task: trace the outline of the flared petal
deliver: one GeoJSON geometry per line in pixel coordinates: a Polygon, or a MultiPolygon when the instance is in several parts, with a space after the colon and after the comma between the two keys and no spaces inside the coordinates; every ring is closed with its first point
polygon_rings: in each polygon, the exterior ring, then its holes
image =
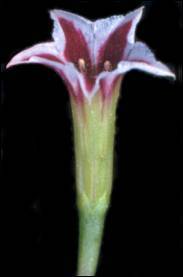
{"type": "Polygon", "coordinates": [[[58,73],[60,77],[64,80],[70,92],[76,95],[78,94],[79,73],[78,71],[72,63],[66,63],[66,64],[61,60],[56,47],[55,46],[55,42],[51,42],[49,43],[45,43],[34,45],[34,46],[23,51],[14,56],[11,60],[7,65],[7,68],[9,68],[16,65],[23,64],[30,64],[28,63],[37,64],[41,64],[48,67],[53,69],[54,71],[58,73]]]}
{"type": "Polygon", "coordinates": [[[101,72],[103,69],[103,65],[105,61],[110,61],[113,67],[116,67],[118,63],[122,58],[129,43],[134,43],[135,39],[135,33],[137,25],[140,20],[142,16],[143,10],[143,6],[141,8],[129,13],[125,16],[116,16],[110,17],[106,19],[95,21],[95,41],[96,39],[95,51],[97,54],[97,63],[99,67],[98,71],[101,72]]]}
{"type": "Polygon", "coordinates": [[[124,57],[118,66],[118,70],[123,74],[128,71],[133,69],[137,69],[159,76],[164,76],[171,77],[175,78],[175,74],[165,65],[156,59],[155,55],[152,52],[148,47],[147,45],[141,42],[137,42],[134,44],[129,45],[124,57]]]}
{"type": "Polygon", "coordinates": [[[47,43],[43,43],[37,44],[27,49],[22,51],[13,57],[7,65],[7,68],[20,64],[31,63],[35,63],[36,58],[40,58],[44,60],[45,61],[44,64],[50,66],[50,65],[58,67],[60,65],[58,64],[63,64],[63,60],[62,60],[60,55],[59,55],[54,42],[45,42],[47,43]]]}

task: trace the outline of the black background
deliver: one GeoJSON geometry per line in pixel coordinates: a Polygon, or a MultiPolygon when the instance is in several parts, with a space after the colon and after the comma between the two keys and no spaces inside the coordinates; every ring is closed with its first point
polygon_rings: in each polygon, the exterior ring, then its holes
{"type": "Polygon", "coordinates": [[[1,132],[1,158],[2,180],[1,190],[2,216],[3,262],[7,274],[11,269],[14,273],[34,276],[38,273],[50,276],[73,276],[76,268],[77,244],[77,214],[75,202],[75,187],[72,125],[68,94],[62,81],[52,70],[39,65],[21,66],[5,71],[5,65],[13,55],[26,47],[39,42],[50,40],[51,36],[52,24],[47,11],[53,8],[65,9],[93,19],[104,17],[114,14],[124,14],[142,5],[146,6],[145,14],[137,32],[138,39],[146,42],[153,50],[158,58],[170,66],[176,73],[177,81],[158,78],[136,71],[128,73],[123,84],[117,114],[117,129],[115,151],[115,171],[114,186],[111,205],[107,219],[98,276],[112,275],[134,277],[165,276],[169,273],[174,277],[179,276],[178,269],[178,253],[182,247],[180,235],[181,216],[180,207],[182,198],[180,177],[182,133],[182,93],[180,89],[182,85],[182,64],[180,35],[182,31],[182,1],[111,1],[105,2],[95,1],[37,1],[13,1],[7,0],[2,2],[1,17],[2,22],[1,43],[1,110],[3,121],[1,132]]]}

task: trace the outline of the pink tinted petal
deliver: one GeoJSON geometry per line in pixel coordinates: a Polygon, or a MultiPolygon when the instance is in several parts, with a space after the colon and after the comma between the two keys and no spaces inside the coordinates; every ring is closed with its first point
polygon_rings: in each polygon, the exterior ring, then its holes
{"type": "Polygon", "coordinates": [[[104,102],[106,99],[110,99],[111,95],[112,96],[114,88],[117,82],[121,75],[122,74],[117,74],[115,71],[114,73],[101,79],[100,82],[100,86],[103,99],[104,102]]]}
{"type": "MultiPolygon", "coordinates": [[[[88,20],[87,20],[80,16],[75,15],[71,13],[60,10],[51,10],[51,16],[55,23],[56,28],[55,29],[53,35],[54,40],[57,41],[57,45],[62,44],[61,40],[63,40],[63,34],[64,32],[64,51],[65,59],[77,65],[79,59],[84,59],[88,67],[92,66],[91,65],[91,43],[93,43],[92,23],[88,20]]],[[[62,47],[57,46],[60,48],[62,47]]]]}
{"type": "Polygon", "coordinates": [[[65,36],[62,28],[61,27],[60,22],[59,24],[59,20],[58,18],[53,11],[50,11],[50,16],[54,23],[53,31],[52,33],[52,37],[55,42],[56,47],[59,53],[59,54],[64,52],[66,40],[65,41],[65,36]]]}
{"type": "Polygon", "coordinates": [[[124,73],[132,69],[137,69],[151,73],[155,75],[163,76],[167,76],[175,78],[175,74],[166,66],[160,62],[156,60],[155,56],[149,48],[145,44],[140,42],[137,42],[133,45],[129,45],[128,47],[128,51],[126,51],[124,59],[123,59],[119,65],[120,70],[124,73]]]}
{"type": "Polygon", "coordinates": [[[103,99],[111,95],[114,87],[115,81],[121,76],[121,72],[120,72],[116,69],[115,71],[109,72],[103,72],[98,75],[95,79],[91,80],[90,80],[85,76],[81,75],[83,74],[78,73],[78,80],[84,97],[90,102],[96,93],[100,90],[100,93],[102,93],[103,99]]]}
{"type": "Polygon", "coordinates": [[[23,51],[14,56],[8,64],[7,67],[8,68],[15,65],[27,63],[32,63],[35,57],[43,58],[45,61],[59,63],[63,63],[59,56],[58,57],[58,53],[55,47],[55,43],[51,42],[49,44],[49,42],[47,43],[43,43],[35,45],[34,46],[23,51]]]}
{"type": "Polygon", "coordinates": [[[98,31],[96,31],[96,36],[100,47],[96,47],[98,53],[97,60],[98,66],[98,70],[100,73],[103,69],[103,65],[105,61],[110,61],[114,68],[123,57],[126,47],[129,43],[133,43],[135,39],[135,35],[136,27],[142,16],[143,8],[138,9],[126,15],[125,17],[121,16],[112,17],[105,20],[97,21],[96,24],[100,26],[98,26],[98,31]]]}

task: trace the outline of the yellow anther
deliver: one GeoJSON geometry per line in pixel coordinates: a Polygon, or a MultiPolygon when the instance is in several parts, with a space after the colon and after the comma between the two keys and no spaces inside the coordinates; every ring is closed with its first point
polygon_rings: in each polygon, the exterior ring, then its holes
{"type": "Polygon", "coordinates": [[[80,72],[86,72],[86,64],[84,59],[80,58],[78,61],[78,65],[80,72]]]}

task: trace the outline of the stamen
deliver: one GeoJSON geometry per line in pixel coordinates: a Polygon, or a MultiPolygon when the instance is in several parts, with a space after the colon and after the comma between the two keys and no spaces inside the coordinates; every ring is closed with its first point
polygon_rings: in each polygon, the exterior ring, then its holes
{"type": "Polygon", "coordinates": [[[112,71],[112,66],[111,62],[107,60],[106,62],[105,60],[104,66],[104,70],[107,71],[112,71]]]}
{"type": "Polygon", "coordinates": [[[83,72],[81,73],[86,72],[86,65],[85,60],[80,58],[78,61],[78,65],[80,72],[83,72]]]}

